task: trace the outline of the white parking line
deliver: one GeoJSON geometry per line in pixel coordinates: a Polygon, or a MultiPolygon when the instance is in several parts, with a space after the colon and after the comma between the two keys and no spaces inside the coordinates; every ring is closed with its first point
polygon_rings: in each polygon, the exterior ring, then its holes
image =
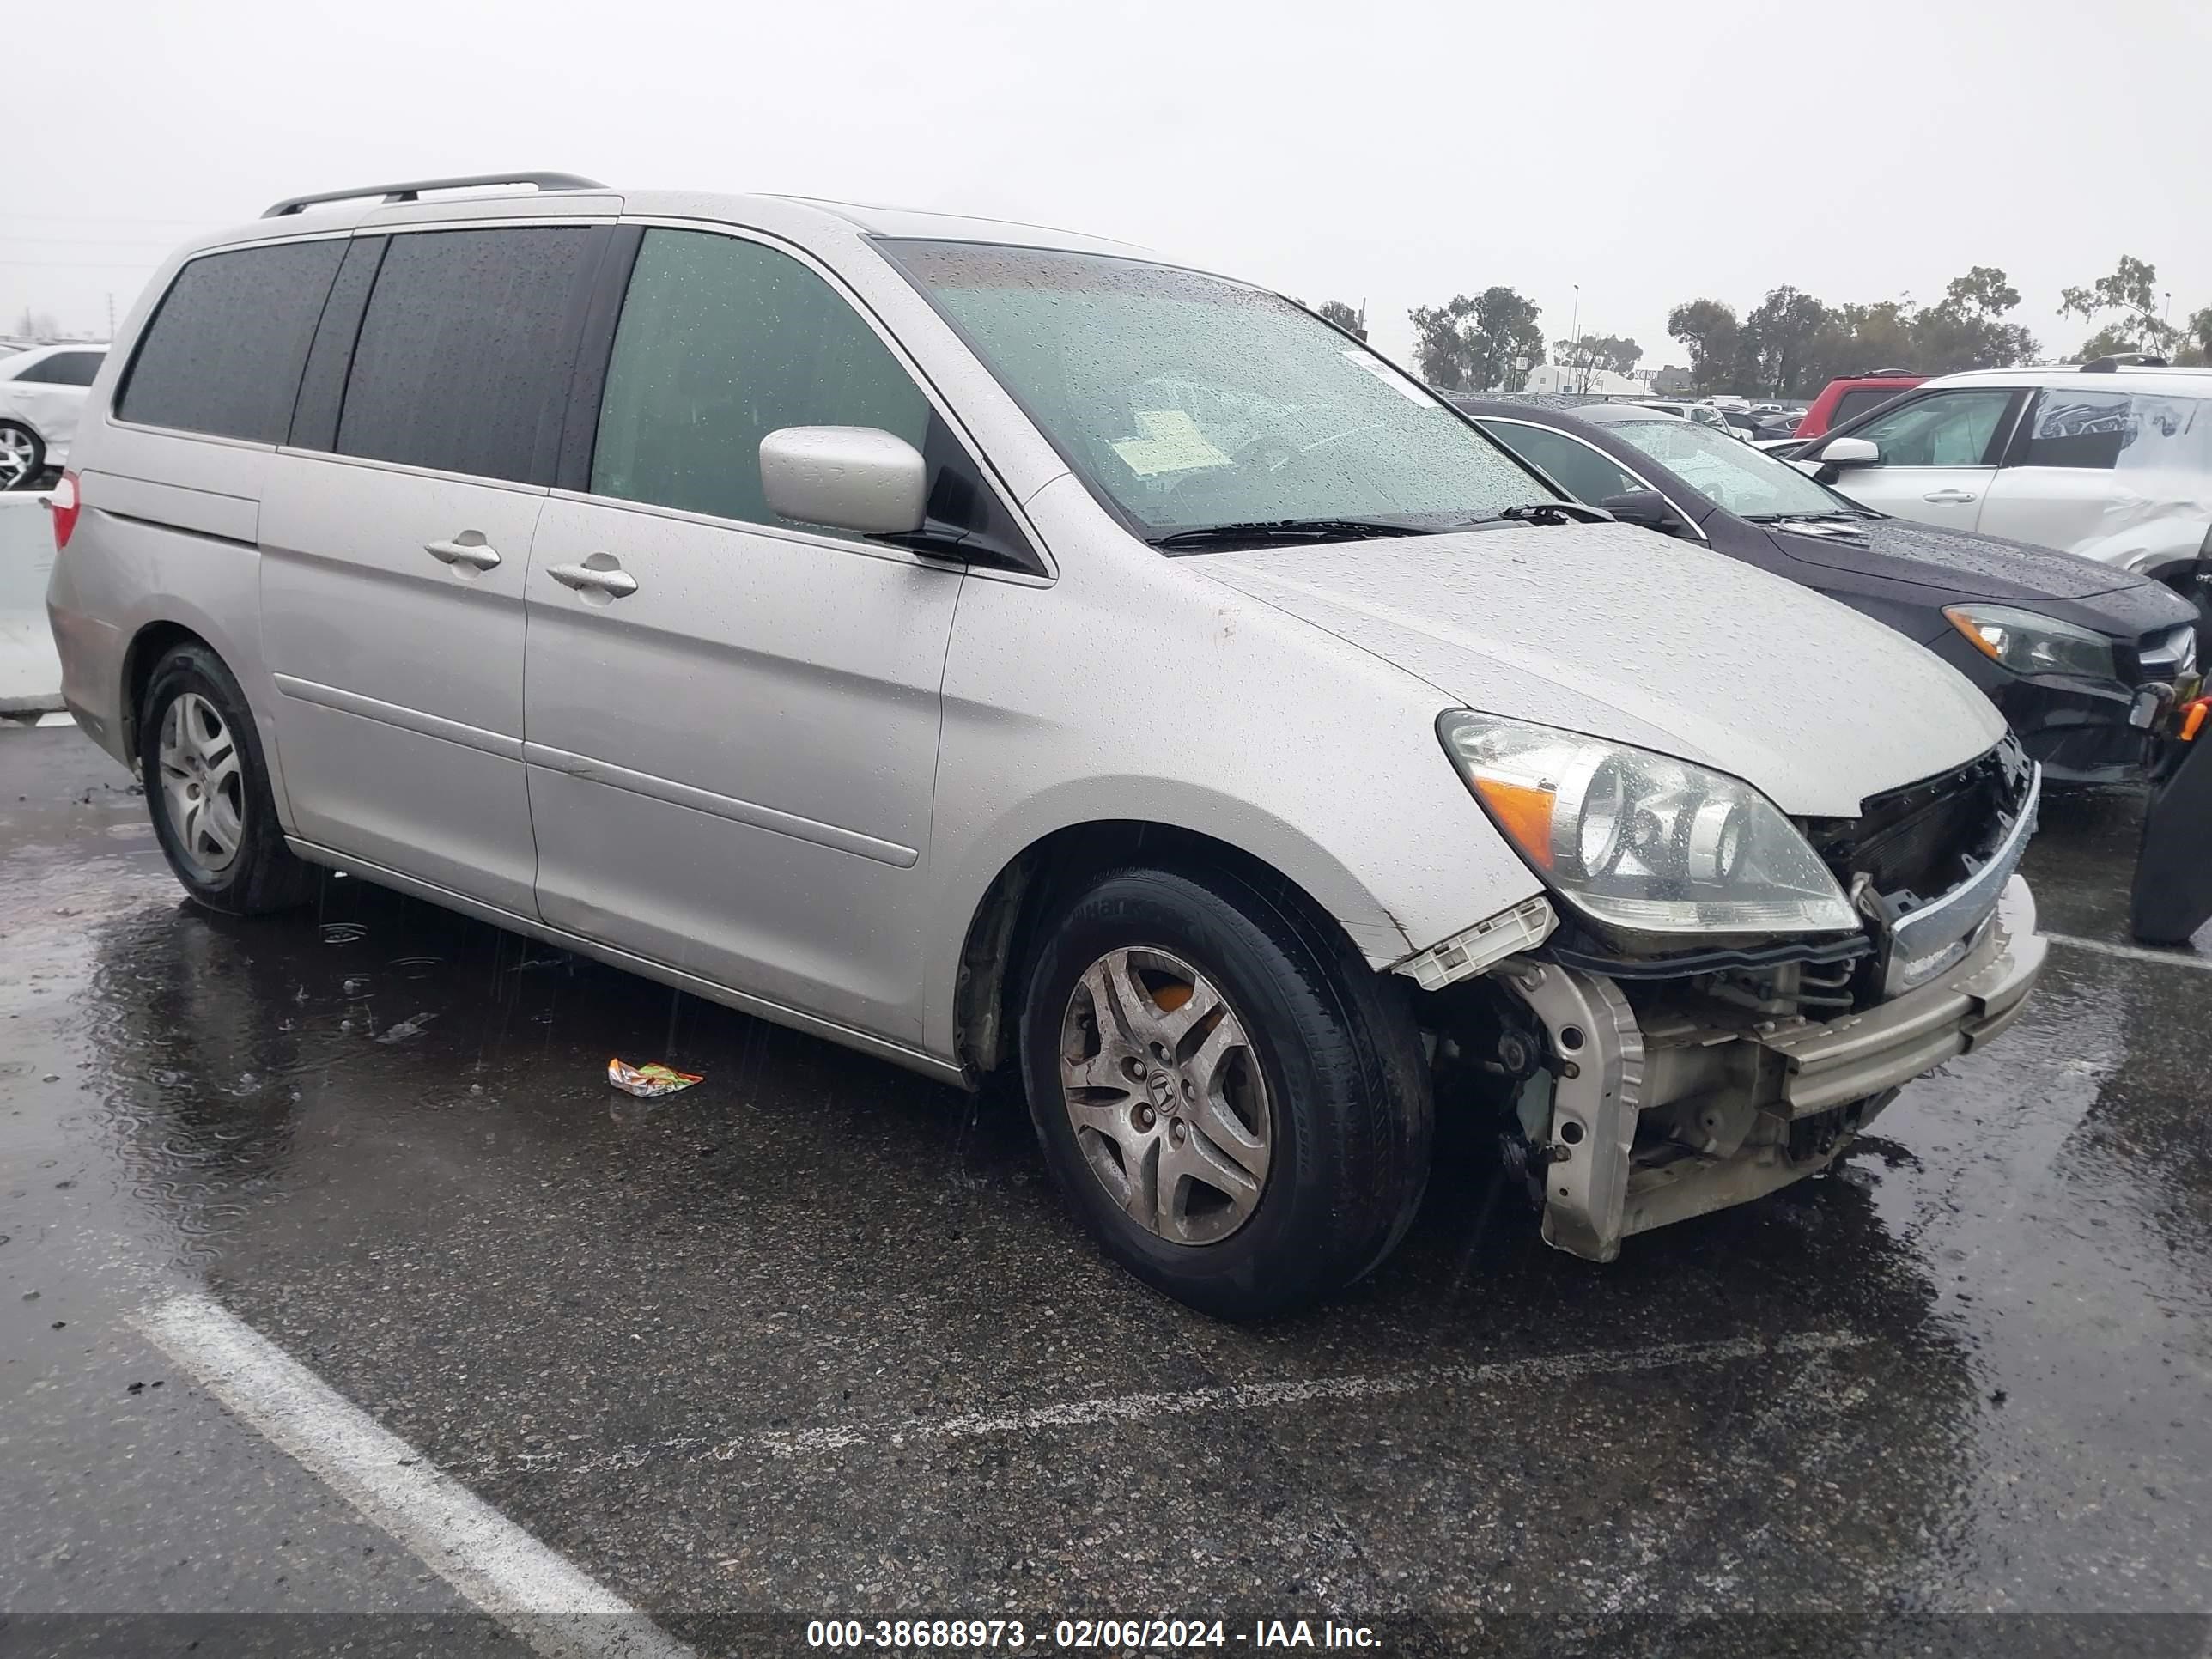
{"type": "Polygon", "coordinates": [[[2051,942],[2071,948],[2119,958],[2183,969],[2212,972],[2212,958],[2180,951],[2162,950],[2110,942],[2064,933],[2047,933],[2042,936],[2051,942]]]}
{"type": "Polygon", "coordinates": [[[200,1379],[210,1392],[410,1549],[475,1606],[504,1623],[541,1654],[623,1659],[694,1659],[692,1650],[655,1626],[647,1616],[478,1498],[243,1322],[206,1297],[183,1294],[138,1316],[136,1322],[152,1340],[200,1379]]]}
{"type": "MultiPolygon", "coordinates": [[[[1231,1384],[1182,1391],[1097,1397],[1001,1414],[969,1413],[872,1430],[839,1426],[757,1437],[750,1444],[779,1456],[792,1456],[877,1439],[896,1446],[918,1438],[956,1438],[1133,1420],[1207,1411],[1265,1409],[1322,1401],[1364,1400],[1451,1386],[1480,1385],[1504,1382],[1556,1381],[1605,1373],[1638,1371],[1684,1364],[1708,1364],[1774,1354],[1822,1352],[1861,1344],[1869,1339],[1845,1334],[1814,1334],[1781,1337],[1770,1343],[1749,1337],[1702,1343],[1666,1344],[1639,1349],[1434,1367],[1401,1372],[1231,1384]]],[[[711,1449],[706,1455],[719,1462],[740,1454],[749,1443],[736,1440],[711,1449]]]]}
{"type": "Polygon", "coordinates": [[[1660,1345],[1632,1349],[1430,1367],[1401,1371],[1227,1384],[1186,1390],[1098,1396],[1000,1413],[971,1413],[894,1422],[832,1424],[793,1431],[763,1431],[724,1439],[697,1434],[607,1448],[526,1453],[470,1464],[471,1470],[580,1474],[629,1470],[659,1460],[718,1464],[751,1456],[792,1458],[866,1443],[900,1447],[919,1441],[945,1440],[1151,1419],[1165,1415],[1279,1408],[1317,1401],[1361,1401],[1444,1388],[1548,1382],[1687,1365],[1711,1365],[1759,1358],[1826,1354],[1865,1344],[1872,1339],[1849,1333],[1809,1333],[1765,1340],[1752,1337],[1660,1345]]]}

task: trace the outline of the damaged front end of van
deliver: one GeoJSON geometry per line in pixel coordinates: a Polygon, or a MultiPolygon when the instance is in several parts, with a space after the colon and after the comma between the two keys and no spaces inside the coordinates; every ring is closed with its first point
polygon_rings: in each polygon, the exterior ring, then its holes
{"type": "Polygon", "coordinates": [[[1970,763],[1866,800],[1853,818],[1791,818],[1736,778],[1616,743],[1460,710],[1442,716],[1438,736],[1493,823],[1544,882],[1546,891],[1396,964],[1421,986],[1439,1108],[1493,1115],[1507,1169],[1540,1205],[1547,1242],[1594,1261],[1613,1260],[1626,1237],[1755,1199],[1827,1168],[1912,1079],[1995,1037],[2018,1017],[2045,958],[2031,892],[2015,871],[2036,820],[2041,775],[2010,734],[1970,763]]]}

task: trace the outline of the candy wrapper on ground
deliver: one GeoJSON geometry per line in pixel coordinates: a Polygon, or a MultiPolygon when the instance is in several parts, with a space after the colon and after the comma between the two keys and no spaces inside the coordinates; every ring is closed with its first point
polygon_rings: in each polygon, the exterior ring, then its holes
{"type": "Polygon", "coordinates": [[[611,1085],[627,1094],[641,1098],[655,1098],[676,1093],[702,1080],[702,1075],[681,1073],[659,1062],[635,1067],[617,1058],[611,1058],[606,1071],[611,1085]]]}

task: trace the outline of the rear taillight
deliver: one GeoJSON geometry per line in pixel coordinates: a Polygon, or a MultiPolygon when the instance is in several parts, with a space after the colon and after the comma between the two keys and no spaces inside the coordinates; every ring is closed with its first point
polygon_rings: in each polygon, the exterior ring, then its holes
{"type": "Polygon", "coordinates": [[[64,471],[46,498],[52,519],[55,544],[58,551],[66,546],[76,524],[80,510],[79,482],[76,473],[64,471]]]}

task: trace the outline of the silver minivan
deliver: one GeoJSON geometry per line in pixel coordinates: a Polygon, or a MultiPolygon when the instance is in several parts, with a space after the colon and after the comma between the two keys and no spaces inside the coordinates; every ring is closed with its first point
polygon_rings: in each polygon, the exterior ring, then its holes
{"type": "Polygon", "coordinates": [[[1066,1200],[1110,1253],[1156,1287],[1221,1315],[1257,1316],[1344,1286],[1389,1255],[1423,1194],[1437,1114],[1458,1114],[1528,1193],[1552,1243],[1602,1261],[1630,1235],[1753,1198],[1822,1169],[1912,1079],[2014,1019],[2044,960],[2018,859],[2036,816],[2039,777],[1973,686],[1896,633],[1776,577],[1577,506],[1364,344],[1278,295],[1111,242],[1024,226],[787,198],[621,191],[543,174],[298,198],[171,258],[99,374],[54,510],[51,618],[78,723],[143,780],[160,844],[198,902],[235,912],[295,904],[329,865],[957,1084],[1018,1079],[1066,1200]]]}

